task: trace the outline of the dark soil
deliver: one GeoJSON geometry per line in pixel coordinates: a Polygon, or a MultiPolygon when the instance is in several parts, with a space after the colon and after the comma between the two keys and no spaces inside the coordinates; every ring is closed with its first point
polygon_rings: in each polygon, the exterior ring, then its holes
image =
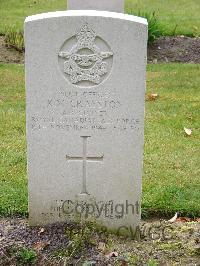
{"type": "Polygon", "coordinates": [[[3,36],[0,36],[0,63],[12,63],[23,64],[24,62],[24,53],[18,51],[14,48],[10,46],[9,46],[5,43],[4,38],[3,36]]]}
{"type": "MultiPolygon", "coordinates": [[[[164,62],[166,63],[170,62],[191,63],[200,63],[200,37],[196,38],[184,37],[182,36],[177,37],[162,37],[157,40],[151,45],[149,45],[148,50],[148,63],[159,63],[164,62]]],[[[5,42],[3,36],[0,36],[0,63],[17,63],[24,64],[24,53],[18,51],[12,47],[9,47],[5,42]]]]}
{"type": "Polygon", "coordinates": [[[163,37],[154,42],[151,46],[148,47],[148,61],[151,62],[155,63],[160,62],[170,62],[191,63],[200,63],[200,38],[193,38],[181,36],[179,37],[163,37]]]}
{"type": "Polygon", "coordinates": [[[154,221],[143,223],[140,228],[140,233],[141,239],[137,241],[127,238],[109,234],[101,233],[94,228],[80,231],[80,225],[66,224],[56,224],[45,227],[29,227],[27,219],[17,218],[0,218],[0,265],[6,266],[25,265],[60,265],[64,266],[69,265],[82,265],[86,266],[95,265],[109,266],[116,265],[120,266],[137,265],[156,265],[169,266],[173,265],[190,266],[200,266],[200,222],[177,222],[171,223],[164,221],[154,221]],[[30,255],[30,251],[35,252],[36,256],[34,261],[30,260],[32,256],[22,255],[21,250],[28,250],[28,254],[30,255]],[[77,251],[69,256],[69,251],[72,246],[77,251]]]}

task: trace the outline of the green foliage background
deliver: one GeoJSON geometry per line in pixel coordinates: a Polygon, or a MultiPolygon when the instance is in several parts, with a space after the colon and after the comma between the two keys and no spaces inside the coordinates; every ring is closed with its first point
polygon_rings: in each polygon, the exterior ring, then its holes
{"type": "MultiPolygon", "coordinates": [[[[166,29],[166,35],[181,35],[196,36],[200,36],[200,21],[199,17],[200,11],[200,0],[125,0],[125,12],[128,13],[131,11],[136,14],[139,12],[155,13],[161,23],[166,29]]],[[[23,29],[23,24],[25,17],[31,15],[39,13],[62,10],[66,10],[67,8],[66,0],[0,0],[0,33],[5,32],[5,27],[12,26],[16,27],[19,31],[23,29]]]]}

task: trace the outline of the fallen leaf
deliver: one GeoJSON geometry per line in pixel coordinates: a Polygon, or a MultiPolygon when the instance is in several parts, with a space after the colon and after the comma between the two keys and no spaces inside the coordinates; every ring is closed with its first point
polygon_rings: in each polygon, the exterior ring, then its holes
{"type": "Polygon", "coordinates": [[[156,93],[152,94],[151,93],[151,97],[154,99],[156,99],[158,96],[158,94],[154,94],[156,93]]]}
{"type": "Polygon", "coordinates": [[[98,246],[98,250],[103,251],[105,250],[106,246],[104,242],[99,242],[98,246]]]}
{"type": "Polygon", "coordinates": [[[178,217],[178,213],[176,212],[177,213],[173,216],[175,217],[173,217],[169,220],[168,221],[172,223],[176,221],[178,217]]]}
{"type": "Polygon", "coordinates": [[[146,96],[146,100],[149,101],[154,101],[158,98],[158,94],[154,93],[150,94],[147,94],[146,96]]]}
{"type": "Polygon", "coordinates": [[[114,251],[115,252],[111,252],[105,256],[108,258],[117,257],[118,255],[118,253],[114,251]]]}
{"type": "Polygon", "coordinates": [[[184,130],[187,136],[191,136],[192,132],[192,130],[184,127],[184,130]]]}
{"type": "Polygon", "coordinates": [[[33,245],[33,249],[37,251],[41,251],[42,250],[51,243],[50,242],[50,241],[46,242],[37,242],[33,245]]]}
{"type": "Polygon", "coordinates": [[[180,217],[176,219],[176,222],[189,222],[192,220],[190,218],[186,217],[180,217]]]}

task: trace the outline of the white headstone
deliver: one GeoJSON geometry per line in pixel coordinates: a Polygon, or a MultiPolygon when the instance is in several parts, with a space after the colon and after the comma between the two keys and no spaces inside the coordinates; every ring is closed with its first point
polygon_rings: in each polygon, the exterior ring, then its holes
{"type": "Polygon", "coordinates": [[[110,228],[121,230],[135,229],[140,220],[141,185],[142,169],[144,121],[144,107],[146,64],[147,25],[146,19],[122,14],[98,11],[67,11],[42,14],[28,17],[25,22],[26,68],[27,120],[29,194],[29,210],[30,224],[39,225],[79,218],[95,219],[110,228]]]}
{"type": "Polygon", "coordinates": [[[95,10],[106,11],[115,12],[124,13],[124,0],[68,0],[68,5],[67,3],[68,10],[95,10]]]}

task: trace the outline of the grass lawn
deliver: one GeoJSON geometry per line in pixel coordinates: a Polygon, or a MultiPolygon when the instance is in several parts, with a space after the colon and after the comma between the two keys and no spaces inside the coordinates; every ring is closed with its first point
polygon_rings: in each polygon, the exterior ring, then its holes
{"type": "Polygon", "coordinates": [[[25,148],[26,144],[25,139],[25,102],[24,79],[24,67],[17,65],[0,65],[0,214],[27,213],[27,188],[26,165],[26,153],[25,148]]]}
{"type": "Polygon", "coordinates": [[[126,11],[132,10],[134,14],[134,12],[139,10],[143,12],[151,12],[155,11],[156,16],[161,24],[165,29],[165,35],[179,35],[196,36],[200,36],[200,1],[198,0],[126,0],[126,11]]]}
{"type": "MultiPolygon", "coordinates": [[[[200,21],[199,17],[200,11],[200,0],[126,0],[126,12],[130,12],[132,10],[134,14],[137,14],[139,10],[143,12],[151,12],[155,11],[158,18],[161,23],[166,29],[166,35],[170,35],[174,34],[174,30],[176,26],[175,34],[182,34],[187,35],[200,36],[200,21]]],[[[26,16],[38,13],[60,10],[67,10],[67,0],[0,0],[0,33],[5,32],[5,26],[14,26],[18,29],[23,29],[23,22],[26,16]]]]}
{"type": "Polygon", "coordinates": [[[18,29],[22,29],[25,17],[31,15],[39,13],[49,12],[51,11],[66,10],[67,8],[67,0],[0,0],[0,32],[5,32],[5,26],[15,26],[17,30],[18,29]]]}
{"type": "MultiPolygon", "coordinates": [[[[145,153],[143,185],[143,206],[144,212],[155,212],[172,214],[176,211],[182,211],[185,215],[189,214],[200,215],[200,203],[199,199],[200,191],[200,182],[198,170],[200,164],[200,160],[198,154],[198,145],[200,135],[198,129],[199,125],[197,119],[199,118],[200,102],[200,97],[199,88],[200,78],[199,73],[200,69],[200,65],[166,64],[148,65],[147,81],[148,93],[159,93],[159,98],[155,101],[146,101],[145,153]],[[183,127],[192,128],[193,132],[191,136],[187,137],[184,133],[183,127]]],[[[27,187],[26,164],[25,120],[24,65],[11,65],[1,64],[0,67],[0,214],[4,215],[17,214],[27,214],[27,187]]]]}

